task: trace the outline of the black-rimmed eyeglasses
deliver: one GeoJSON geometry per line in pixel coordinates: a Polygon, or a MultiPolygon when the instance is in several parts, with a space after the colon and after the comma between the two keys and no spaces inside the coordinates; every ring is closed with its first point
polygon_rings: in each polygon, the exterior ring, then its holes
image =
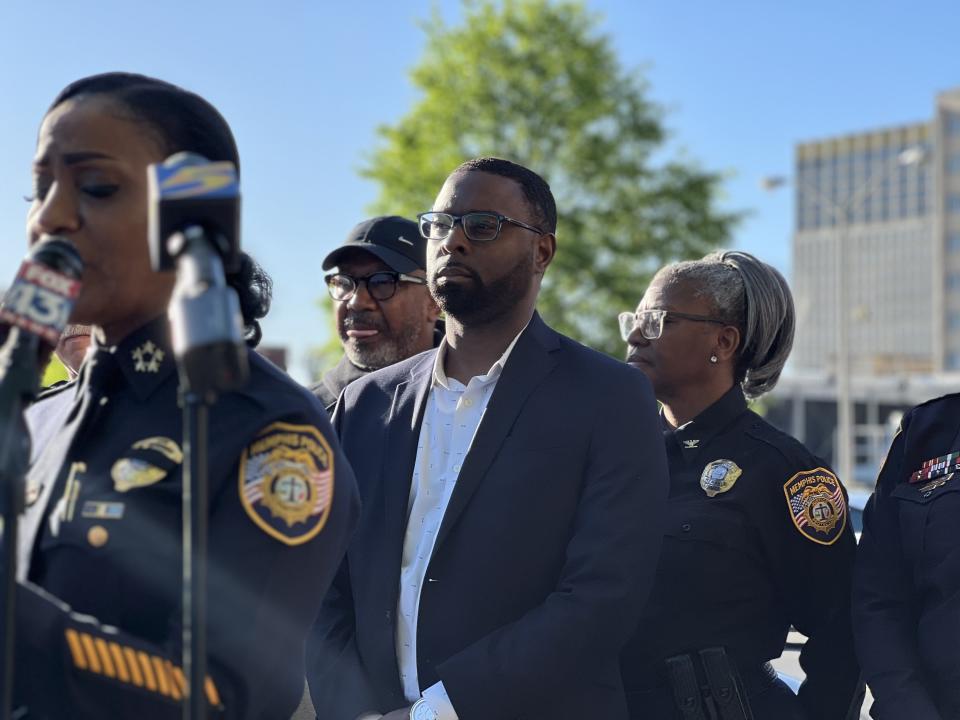
{"type": "Polygon", "coordinates": [[[472,212],[459,216],[441,212],[426,212],[418,215],[420,233],[425,239],[435,241],[443,241],[449,238],[457,224],[461,225],[466,236],[470,240],[477,243],[486,243],[495,240],[499,235],[504,221],[538,234],[544,234],[544,230],[500,214],[487,212],[472,212]]]}
{"type": "Polygon", "coordinates": [[[423,285],[427,282],[422,278],[393,271],[379,271],[366,276],[357,277],[342,273],[337,273],[324,276],[331,299],[341,302],[350,300],[356,293],[361,283],[365,283],[369,295],[377,301],[386,301],[393,297],[400,282],[423,285]]]}
{"type": "Polygon", "coordinates": [[[622,312],[618,316],[621,337],[625,342],[629,342],[630,337],[637,328],[646,340],[656,340],[662,336],[664,321],[667,317],[676,318],[699,322],[703,322],[726,325],[724,321],[706,316],[690,314],[660,309],[655,309],[636,312],[622,312]]]}

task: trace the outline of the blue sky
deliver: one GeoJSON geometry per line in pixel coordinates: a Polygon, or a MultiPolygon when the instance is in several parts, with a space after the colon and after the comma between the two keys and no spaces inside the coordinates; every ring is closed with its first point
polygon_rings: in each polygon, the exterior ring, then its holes
{"type": "MultiPolygon", "coordinates": [[[[25,248],[24,220],[36,131],[46,106],[66,83],[90,73],[121,69],[156,75],[202,94],[222,111],[237,135],[243,164],[244,244],[268,269],[276,282],[274,308],[264,325],[266,342],[290,347],[293,374],[303,381],[302,359],[309,346],[327,338],[331,324],[314,303],[323,292],[321,260],[364,215],[377,190],[355,172],[376,141],[375,128],[403,116],[416,97],[407,77],[424,44],[416,22],[432,8],[431,0],[375,1],[346,3],[275,0],[271,3],[169,0],[163,3],[98,0],[82,5],[64,0],[4,0],[0,8],[0,240],[0,285],[10,282],[25,248]]],[[[925,120],[932,116],[935,93],[960,85],[960,59],[956,48],[960,9],[958,0],[772,2],[768,0],[589,0],[626,66],[646,68],[651,97],[664,106],[671,137],[670,151],[727,174],[722,204],[751,213],[737,231],[734,244],[790,272],[791,192],[765,193],[758,184],[763,175],[788,174],[795,142],[864,129],[925,120]]],[[[437,4],[450,21],[460,16],[457,0],[442,0],[437,4]]]]}

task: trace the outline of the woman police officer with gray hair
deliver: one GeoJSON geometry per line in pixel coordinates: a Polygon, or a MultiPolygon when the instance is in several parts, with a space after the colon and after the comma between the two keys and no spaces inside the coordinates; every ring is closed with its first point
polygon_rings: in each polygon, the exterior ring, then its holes
{"type": "Polygon", "coordinates": [[[728,251],[664,267],[654,276],[635,313],[622,313],[619,320],[628,348],[627,361],[649,376],[660,404],[671,479],[663,547],[654,587],[637,631],[622,655],[622,669],[631,718],[681,718],[685,720],[840,720],[857,713],[862,697],[851,637],[849,597],[855,539],[848,522],[845,489],[831,470],[795,439],[779,431],[748,408],[747,398],[756,398],[774,388],[792,346],[795,312],[789,287],[778,271],[747,253],[728,251]],[[800,658],[807,677],[797,697],[776,675],[768,661],[781,655],[791,625],[809,637],[800,658]]]}

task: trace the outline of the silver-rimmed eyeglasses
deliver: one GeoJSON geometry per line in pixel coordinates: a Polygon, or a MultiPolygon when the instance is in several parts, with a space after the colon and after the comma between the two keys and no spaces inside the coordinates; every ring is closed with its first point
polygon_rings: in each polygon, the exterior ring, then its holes
{"type": "Polygon", "coordinates": [[[654,309],[635,312],[621,312],[618,316],[621,337],[625,342],[629,342],[630,337],[637,328],[644,339],[651,340],[659,339],[662,335],[664,322],[667,317],[676,318],[699,322],[703,322],[726,325],[724,321],[706,316],[685,313],[660,309],[654,309]]]}

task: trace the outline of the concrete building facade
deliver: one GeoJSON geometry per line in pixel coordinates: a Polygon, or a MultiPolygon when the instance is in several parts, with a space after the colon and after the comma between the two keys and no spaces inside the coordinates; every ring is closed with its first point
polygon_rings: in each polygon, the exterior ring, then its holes
{"type": "Polygon", "coordinates": [[[900,413],[906,408],[946,392],[960,391],[960,92],[959,88],[938,95],[930,121],[801,143],[795,148],[794,177],[795,208],[792,285],[797,308],[797,334],[788,375],[774,394],[770,418],[808,443],[815,452],[835,461],[836,424],[838,313],[845,310],[851,396],[853,404],[855,481],[872,482],[900,413]],[[845,243],[844,268],[837,268],[837,243],[845,243]],[[837,273],[843,273],[844,288],[838,292],[837,273]]]}

